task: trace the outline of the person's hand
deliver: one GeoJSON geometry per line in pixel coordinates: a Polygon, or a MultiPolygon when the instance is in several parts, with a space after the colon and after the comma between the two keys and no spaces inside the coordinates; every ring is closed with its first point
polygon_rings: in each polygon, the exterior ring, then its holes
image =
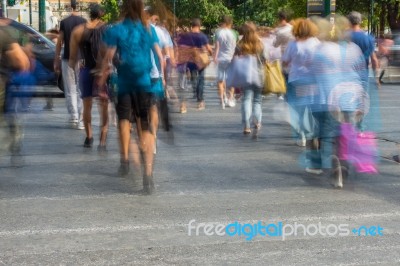
{"type": "Polygon", "coordinates": [[[58,74],[60,73],[61,63],[61,58],[57,57],[56,57],[53,64],[54,71],[57,75],[58,74]]]}

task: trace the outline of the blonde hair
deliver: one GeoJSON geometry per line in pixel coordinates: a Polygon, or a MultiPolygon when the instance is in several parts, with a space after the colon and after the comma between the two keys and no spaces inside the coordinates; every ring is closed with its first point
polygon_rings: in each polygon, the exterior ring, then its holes
{"type": "Polygon", "coordinates": [[[298,18],[300,19],[296,19],[293,23],[293,29],[292,31],[294,36],[298,39],[306,39],[312,37],[316,37],[318,34],[318,28],[311,20],[302,18],[298,18]]]}
{"type": "Polygon", "coordinates": [[[246,22],[242,27],[242,32],[243,36],[241,40],[239,41],[238,46],[240,50],[241,54],[245,55],[258,54],[262,53],[263,49],[263,45],[257,33],[255,24],[252,22],[246,22]]]}

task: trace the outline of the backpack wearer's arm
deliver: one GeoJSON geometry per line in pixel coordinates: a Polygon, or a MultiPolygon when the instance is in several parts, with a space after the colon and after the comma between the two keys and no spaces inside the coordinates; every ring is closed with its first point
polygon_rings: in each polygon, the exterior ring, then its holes
{"type": "Polygon", "coordinates": [[[14,68],[15,68],[21,71],[29,71],[30,66],[30,62],[28,57],[21,47],[18,43],[13,43],[9,45],[9,50],[5,53],[10,65],[14,68]]]}
{"type": "Polygon", "coordinates": [[[74,29],[71,35],[70,46],[70,54],[69,61],[68,63],[70,67],[74,69],[77,63],[78,53],[79,43],[81,39],[83,31],[83,26],[79,26],[75,29],[74,29]]]}
{"type": "Polygon", "coordinates": [[[104,86],[109,75],[111,70],[110,65],[113,59],[117,49],[117,47],[108,47],[105,52],[103,59],[101,63],[101,69],[99,73],[99,78],[97,84],[100,87],[104,86]]]}

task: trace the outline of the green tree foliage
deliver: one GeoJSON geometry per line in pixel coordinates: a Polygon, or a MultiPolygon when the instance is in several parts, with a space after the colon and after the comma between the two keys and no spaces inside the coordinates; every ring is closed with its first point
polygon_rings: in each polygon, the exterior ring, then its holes
{"type": "MultiPolygon", "coordinates": [[[[170,25],[190,26],[189,25],[192,18],[200,18],[207,29],[217,28],[220,17],[224,15],[232,15],[234,19],[235,24],[240,24],[247,20],[251,20],[260,25],[274,26],[277,21],[277,14],[279,10],[286,10],[291,11],[293,18],[302,17],[306,17],[307,0],[195,0],[146,0],[147,4],[151,4],[156,5],[160,18],[168,20],[170,25]]],[[[365,18],[369,18],[371,2],[374,1],[374,11],[373,24],[385,28],[386,24],[394,31],[400,31],[400,0],[336,0],[336,13],[346,15],[351,11],[355,10],[363,14],[365,18]]],[[[119,15],[118,0],[102,0],[102,3],[106,10],[105,21],[116,21],[119,15]]]]}
{"type": "Polygon", "coordinates": [[[354,10],[364,14],[364,18],[367,19],[370,14],[371,10],[371,4],[374,3],[373,8],[373,15],[372,21],[375,27],[379,24],[379,31],[383,31],[388,24],[392,32],[396,32],[400,31],[400,0],[359,0],[355,1],[343,0],[337,0],[337,13],[345,15],[354,10]]]}
{"type": "Polygon", "coordinates": [[[118,20],[119,16],[119,11],[118,0],[102,0],[101,3],[105,10],[105,14],[103,17],[103,19],[107,22],[114,22],[118,20]]]}
{"type": "Polygon", "coordinates": [[[233,10],[234,10],[234,15],[235,21],[241,23],[247,20],[255,21],[257,24],[264,25],[273,26],[277,21],[277,13],[281,10],[286,10],[291,13],[293,18],[301,17],[305,17],[307,8],[306,6],[307,0],[241,0],[224,0],[227,2],[227,6],[233,10]]]}
{"type": "MultiPolygon", "coordinates": [[[[218,0],[198,0],[194,1],[190,0],[175,0],[175,12],[176,18],[178,22],[181,26],[189,26],[191,19],[196,18],[200,18],[204,26],[209,29],[218,25],[219,20],[222,15],[232,15],[232,11],[227,8],[222,1],[218,0]]],[[[165,6],[168,11],[173,11],[174,0],[164,2],[165,6]]],[[[154,0],[156,1],[152,1],[154,5],[159,5],[159,0],[154,0]]]]}

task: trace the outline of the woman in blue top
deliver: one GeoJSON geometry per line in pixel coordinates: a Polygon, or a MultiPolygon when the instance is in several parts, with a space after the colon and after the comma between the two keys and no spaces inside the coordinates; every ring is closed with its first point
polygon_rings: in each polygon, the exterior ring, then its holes
{"type": "Polygon", "coordinates": [[[155,97],[151,82],[150,72],[152,66],[150,53],[152,48],[156,51],[158,57],[162,58],[161,52],[151,32],[144,15],[144,5],[142,0],[124,0],[121,7],[121,14],[122,20],[108,29],[105,34],[104,40],[107,47],[106,55],[103,60],[102,69],[103,74],[98,82],[100,86],[105,83],[109,72],[109,65],[117,52],[118,56],[118,63],[116,64],[118,76],[118,88],[117,111],[119,122],[119,128],[121,156],[121,164],[119,170],[120,175],[127,175],[129,172],[129,149],[131,122],[136,122],[139,139],[139,146],[142,155],[144,166],[143,180],[144,192],[149,195],[154,191],[153,174],[153,167],[155,144],[155,121],[158,121],[157,114],[157,108],[155,104],[155,97]]]}

